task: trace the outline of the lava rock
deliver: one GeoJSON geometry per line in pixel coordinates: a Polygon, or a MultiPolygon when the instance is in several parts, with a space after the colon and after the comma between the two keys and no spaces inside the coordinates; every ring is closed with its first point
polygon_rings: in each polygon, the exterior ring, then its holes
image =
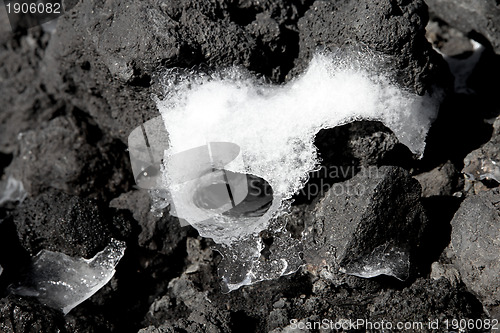
{"type": "Polygon", "coordinates": [[[147,191],[139,190],[137,191],[130,191],[121,195],[110,202],[110,207],[115,209],[128,211],[132,213],[134,219],[140,227],[140,232],[137,239],[139,246],[154,250],[166,255],[172,254],[186,237],[191,229],[190,227],[181,227],[178,219],[165,212],[160,216],[154,214],[151,210],[151,197],[147,191]]]}
{"type": "Polygon", "coordinates": [[[460,173],[450,161],[448,161],[443,165],[439,166],[427,172],[416,175],[415,177],[419,182],[422,187],[422,197],[441,196],[451,196],[463,186],[463,180],[460,173]]]}
{"type": "Polygon", "coordinates": [[[481,191],[488,190],[488,187],[496,187],[500,185],[500,117],[498,117],[493,126],[494,129],[492,137],[489,141],[479,148],[469,153],[464,160],[464,167],[462,170],[466,177],[466,189],[472,189],[475,194],[481,191]]]}
{"type": "Polygon", "coordinates": [[[28,333],[51,332],[58,332],[63,333],[67,332],[63,315],[58,311],[44,306],[34,299],[27,299],[11,295],[0,300],[0,331],[3,333],[13,333],[24,332],[28,333]]]}
{"type": "Polygon", "coordinates": [[[105,199],[109,194],[121,189],[130,186],[131,173],[124,145],[107,138],[85,113],[75,109],[70,116],[60,116],[40,125],[37,129],[25,132],[20,135],[20,151],[5,172],[20,180],[29,194],[35,196],[49,188],[56,188],[72,195],[91,196],[105,199]]]}
{"type": "Polygon", "coordinates": [[[186,275],[182,275],[181,277],[173,279],[169,284],[170,294],[170,298],[176,300],[176,308],[182,307],[183,311],[187,311],[189,314],[186,319],[177,320],[175,323],[169,322],[169,316],[173,314],[172,308],[175,304],[164,297],[153,304],[150,312],[155,319],[162,323],[168,323],[176,328],[176,331],[183,330],[190,332],[230,332],[228,325],[230,321],[229,316],[229,311],[225,311],[213,305],[207,297],[207,292],[199,291],[186,275]],[[163,313],[163,317],[159,316],[163,313]]]}
{"type": "Polygon", "coordinates": [[[252,3],[221,0],[207,2],[142,0],[98,3],[93,1],[80,1],[70,12],[59,19],[57,30],[47,48],[45,60],[48,65],[44,74],[50,79],[45,82],[48,92],[61,97],[90,114],[107,133],[126,142],[127,135],[139,124],[156,116],[157,112],[155,104],[151,97],[156,74],[159,69],[175,67],[188,68],[207,66],[214,69],[238,65],[266,76],[279,83],[293,65],[298,37],[294,27],[297,19],[307,8],[307,1],[263,1],[252,3]]]}
{"type": "Polygon", "coordinates": [[[470,1],[466,0],[426,0],[430,11],[435,15],[445,21],[449,24],[467,33],[473,32],[482,34],[492,45],[497,53],[500,53],[500,37],[497,32],[500,28],[500,9],[497,1],[493,0],[470,1]]]}
{"type": "Polygon", "coordinates": [[[495,189],[467,197],[463,202],[451,222],[452,227],[451,242],[446,252],[459,272],[463,281],[467,286],[482,302],[488,308],[492,309],[497,315],[497,319],[500,319],[500,310],[497,306],[500,302],[500,262],[498,258],[500,251],[500,209],[500,189],[495,189]]]}
{"type": "Polygon", "coordinates": [[[301,73],[306,67],[311,57],[318,48],[327,49],[334,49],[348,44],[363,45],[374,51],[379,52],[388,56],[392,67],[396,70],[398,82],[403,86],[420,95],[432,91],[434,85],[446,87],[451,83],[449,73],[445,64],[441,57],[434,52],[425,37],[425,29],[428,19],[427,8],[424,2],[420,0],[412,1],[391,1],[387,0],[373,1],[369,0],[357,1],[323,1],[317,0],[299,21],[298,25],[300,36],[300,50],[293,73],[301,73]]]}
{"type": "Polygon", "coordinates": [[[414,162],[414,157],[410,150],[400,142],[391,130],[378,121],[357,121],[329,129],[322,129],[316,134],[314,144],[317,148],[321,164],[321,169],[309,173],[308,181],[302,190],[294,196],[294,204],[309,203],[314,199],[323,195],[325,191],[318,191],[325,185],[333,186],[333,184],[352,178],[364,166],[373,166],[392,165],[407,168],[414,162]]]}
{"type": "MultiPolygon", "coordinates": [[[[354,272],[360,261],[373,255],[378,256],[377,251],[382,247],[404,249],[402,253],[409,252],[410,258],[393,259],[409,265],[419,248],[420,239],[427,222],[423,207],[420,202],[421,188],[417,181],[411,177],[404,169],[396,167],[362,168],[356,176],[345,182],[335,184],[317,204],[306,224],[304,244],[304,258],[310,269],[323,275],[332,276],[341,267],[347,272],[354,272]],[[327,271],[322,271],[323,267],[328,267],[327,271]]],[[[388,253],[385,257],[393,255],[388,253]]]]}
{"type": "MultiPolygon", "coordinates": [[[[35,128],[38,123],[48,120],[60,109],[64,107],[64,102],[48,95],[41,79],[41,75],[43,64],[43,59],[50,36],[39,27],[35,27],[24,34],[0,33],[0,81],[0,105],[2,105],[2,112],[0,112],[0,151],[11,153],[17,149],[17,137],[20,132],[35,128]]],[[[8,22],[8,18],[1,17],[1,23],[8,22]]],[[[0,15],[7,12],[2,10],[0,15]]]]}
{"type": "Polygon", "coordinates": [[[98,207],[95,201],[74,196],[53,190],[49,190],[36,197],[31,197],[25,200],[23,204],[18,207],[14,213],[14,222],[16,226],[19,239],[24,248],[32,255],[36,255],[42,249],[61,252],[71,256],[90,258],[103,249],[110,242],[111,234],[104,214],[98,207]]]}
{"type": "Polygon", "coordinates": [[[442,279],[435,281],[428,279],[419,278],[410,286],[400,291],[392,289],[386,290],[375,297],[372,301],[369,307],[370,312],[369,317],[371,321],[378,321],[382,320],[394,323],[398,322],[423,323],[423,328],[416,326],[409,331],[418,332],[432,332],[436,330],[431,328],[427,325],[431,321],[438,321],[438,326],[443,328],[445,319],[450,320],[454,318],[486,319],[487,317],[481,309],[481,304],[470,294],[463,288],[456,288],[451,285],[449,281],[442,279]]]}

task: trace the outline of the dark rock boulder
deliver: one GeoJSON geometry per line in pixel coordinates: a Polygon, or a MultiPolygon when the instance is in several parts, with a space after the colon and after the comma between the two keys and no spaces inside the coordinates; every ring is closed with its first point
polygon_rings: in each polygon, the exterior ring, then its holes
{"type": "Polygon", "coordinates": [[[430,12],[453,26],[466,33],[474,32],[482,34],[492,45],[497,53],[500,53],[500,37],[498,33],[500,26],[500,8],[497,1],[493,0],[425,0],[429,7],[430,12]]]}
{"type": "Polygon", "coordinates": [[[140,228],[140,232],[137,236],[137,241],[140,247],[144,247],[149,249],[158,251],[163,254],[168,255],[172,254],[176,248],[180,245],[192,228],[190,227],[181,227],[178,218],[171,216],[166,210],[161,217],[151,211],[151,198],[148,192],[143,190],[137,190],[125,193],[114,199],[110,203],[110,207],[118,210],[122,210],[130,212],[133,218],[140,228]]]}
{"type": "Polygon", "coordinates": [[[298,25],[300,36],[300,50],[293,73],[299,73],[305,69],[309,61],[318,48],[330,50],[349,44],[367,46],[370,50],[382,53],[388,57],[392,67],[396,70],[396,78],[402,86],[420,95],[432,90],[434,85],[447,87],[451,81],[446,66],[441,57],[434,52],[425,37],[425,29],[428,19],[427,8],[424,2],[420,0],[412,1],[401,0],[395,1],[384,0],[376,1],[367,0],[359,1],[325,1],[317,0],[299,21],[298,25]]]}
{"type": "Polygon", "coordinates": [[[142,122],[157,115],[156,107],[151,97],[151,86],[158,68],[180,67],[185,68],[202,67],[219,68],[237,65],[266,76],[279,83],[293,65],[298,37],[294,27],[297,19],[306,9],[308,1],[262,1],[255,3],[219,0],[211,2],[138,0],[134,1],[109,1],[105,2],[81,1],[70,12],[59,19],[57,30],[48,46],[45,61],[48,65],[43,73],[47,80],[46,85],[49,92],[61,97],[90,114],[104,130],[124,141],[130,132],[142,122]]]}
{"type": "Polygon", "coordinates": [[[32,255],[36,255],[42,249],[61,252],[71,256],[90,258],[103,249],[109,243],[111,235],[109,225],[103,213],[98,207],[95,201],[74,196],[53,190],[49,190],[36,197],[26,199],[23,204],[18,207],[14,213],[14,222],[16,226],[19,239],[24,248],[32,255]]]}
{"type": "Polygon", "coordinates": [[[462,170],[466,178],[466,189],[476,193],[486,190],[490,187],[496,187],[500,185],[500,117],[498,117],[493,126],[494,130],[490,140],[479,148],[469,153],[464,160],[464,167],[462,170]]]}
{"type": "Polygon", "coordinates": [[[28,333],[51,332],[58,332],[63,333],[67,332],[64,319],[63,314],[55,310],[46,307],[33,299],[26,299],[12,295],[0,300],[0,332],[5,333],[14,333],[23,332],[28,333]]]}
{"type": "Polygon", "coordinates": [[[419,248],[420,241],[427,219],[420,201],[421,188],[417,181],[409,176],[405,170],[397,167],[363,168],[356,176],[345,182],[335,184],[316,205],[306,223],[304,245],[304,258],[309,268],[322,274],[330,272],[335,275],[336,268],[351,274],[371,278],[373,272],[384,271],[401,279],[408,276],[410,264],[419,248]],[[326,272],[322,272],[323,267],[329,267],[326,272]]]}
{"type": "Polygon", "coordinates": [[[472,292],[482,301],[483,305],[494,313],[497,319],[500,319],[500,310],[498,306],[500,302],[500,263],[499,259],[500,249],[500,189],[495,189],[467,197],[463,202],[451,222],[452,229],[451,240],[447,253],[460,274],[463,281],[472,292]]]}
{"type": "Polygon", "coordinates": [[[47,122],[43,123],[36,129],[22,133],[19,138],[20,151],[10,166],[6,169],[6,173],[21,181],[29,194],[35,196],[49,188],[55,188],[70,194],[105,199],[112,193],[118,190],[130,186],[131,174],[126,148],[121,142],[111,139],[102,133],[99,127],[81,111],[75,110],[70,115],[57,117],[47,122]]]}
{"type": "Polygon", "coordinates": [[[462,176],[455,166],[449,160],[447,162],[429,171],[418,174],[415,177],[419,182],[422,187],[422,197],[441,196],[450,196],[452,195],[463,187],[463,180],[462,176]]]}

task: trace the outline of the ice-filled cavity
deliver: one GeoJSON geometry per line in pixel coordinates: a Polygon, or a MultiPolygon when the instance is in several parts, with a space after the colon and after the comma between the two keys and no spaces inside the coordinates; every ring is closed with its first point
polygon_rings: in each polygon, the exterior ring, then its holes
{"type": "Polygon", "coordinates": [[[102,251],[98,253],[91,259],[75,258],[62,253],[44,250],[40,251],[33,259],[30,270],[25,280],[16,286],[10,288],[11,292],[18,295],[35,297],[42,303],[59,310],[66,314],[81,303],[90,297],[110,281],[115,272],[115,267],[123,256],[125,249],[125,242],[112,239],[110,244],[102,251]]]}
{"type": "Polygon", "coordinates": [[[0,206],[3,206],[8,203],[22,203],[27,195],[22,182],[18,180],[11,176],[10,176],[5,180],[0,183],[0,206]]]}
{"type": "MultiPolygon", "coordinates": [[[[162,147],[164,153],[155,189],[151,191],[156,208],[170,206],[171,214],[194,226],[202,236],[211,238],[217,243],[224,259],[219,268],[226,289],[231,290],[243,285],[293,272],[297,269],[295,247],[286,245],[286,241],[276,243],[270,257],[263,259],[260,253],[263,247],[259,233],[268,229],[273,219],[286,211],[293,195],[307,183],[308,173],[320,165],[314,143],[315,135],[322,129],[331,128],[357,120],[377,120],[382,122],[415,154],[421,156],[424,150],[426,134],[437,112],[438,96],[419,96],[397,86],[385,57],[372,53],[338,50],[331,53],[320,53],[314,57],[305,73],[284,85],[272,85],[239,68],[229,68],[209,73],[193,70],[169,69],[159,74],[160,92],[155,99],[164,124],[169,142],[162,147]],[[239,209],[235,208],[253,191],[259,193],[239,209]],[[260,181],[261,190],[252,189],[249,185],[252,179],[260,181]]],[[[277,225],[272,228],[274,233],[282,232],[284,225],[277,225]]],[[[153,162],[153,154],[142,154],[153,162]]],[[[143,146],[148,146],[148,140],[138,139],[144,141],[143,146]]],[[[146,138],[146,130],[141,133],[146,138]]]]}
{"type": "Polygon", "coordinates": [[[382,275],[392,276],[402,281],[407,279],[409,275],[410,265],[409,255],[407,251],[397,246],[386,244],[377,247],[368,255],[351,262],[340,270],[344,272],[344,273],[364,278],[370,278],[382,275]]]}

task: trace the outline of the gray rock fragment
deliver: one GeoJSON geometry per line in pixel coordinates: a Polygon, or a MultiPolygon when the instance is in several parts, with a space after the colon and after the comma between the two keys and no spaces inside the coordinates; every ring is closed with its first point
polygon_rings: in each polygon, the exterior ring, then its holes
{"type": "Polygon", "coordinates": [[[472,189],[476,193],[487,189],[482,182],[487,182],[488,187],[500,185],[500,117],[498,117],[493,124],[494,130],[491,139],[481,147],[473,151],[466,156],[464,160],[464,167],[462,170],[466,179],[466,190],[472,189]]]}
{"type": "Polygon", "coordinates": [[[451,196],[463,186],[463,181],[459,172],[453,164],[449,160],[446,163],[431,170],[417,175],[415,177],[419,182],[422,187],[422,197],[441,196],[451,196]]]}
{"type": "Polygon", "coordinates": [[[110,207],[116,209],[129,211],[133,214],[133,218],[137,221],[141,230],[138,236],[138,242],[139,246],[147,248],[151,250],[156,250],[164,254],[168,255],[172,253],[186,236],[188,232],[189,228],[182,228],[177,218],[170,216],[166,211],[161,217],[151,212],[151,197],[147,191],[143,190],[136,190],[125,193],[114,199],[110,203],[110,207]]]}
{"type": "Polygon", "coordinates": [[[425,37],[425,28],[428,19],[426,4],[422,1],[391,1],[387,0],[374,2],[370,0],[356,1],[314,1],[310,8],[298,22],[300,41],[300,49],[294,72],[299,72],[304,69],[312,55],[318,47],[330,49],[347,44],[361,44],[391,57],[391,66],[397,70],[399,84],[419,94],[432,90],[432,85],[441,83],[444,87],[450,83],[446,67],[440,56],[434,52],[425,37]]]}
{"type": "Polygon", "coordinates": [[[40,332],[66,332],[64,319],[62,313],[44,306],[33,299],[28,299],[10,295],[8,297],[0,299],[0,332],[5,333],[10,333],[27,332],[31,333],[40,332]]]}
{"type": "Polygon", "coordinates": [[[125,147],[120,151],[118,147],[100,131],[100,130],[83,112],[75,111],[73,115],[57,117],[40,125],[36,130],[30,130],[19,135],[20,152],[7,169],[7,173],[20,180],[29,194],[34,196],[51,187],[64,191],[70,194],[83,196],[92,194],[95,196],[106,195],[101,192],[114,191],[117,187],[125,185],[129,170],[125,163],[125,147]]]}
{"type": "Polygon", "coordinates": [[[317,204],[313,211],[311,218],[307,220],[304,235],[304,258],[310,270],[321,273],[326,266],[334,276],[336,270],[341,269],[346,272],[360,276],[374,276],[376,271],[403,279],[409,274],[409,266],[413,256],[419,247],[419,240],[427,221],[420,199],[420,185],[403,169],[396,167],[383,167],[379,168],[364,168],[353,178],[345,182],[335,184],[317,204]]]}
{"type": "Polygon", "coordinates": [[[20,207],[19,205],[14,213],[14,222],[16,226],[19,239],[24,248],[32,255],[36,255],[40,251],[44,249],[53,251],[62,252],[68,255],[87,258],[91,257],[101,250],[109,243],[111,236],[109,226],[102,211],[98,208],[95,202],[91,200],[69,195],[55,190],[49,190],[38,196],[28,198],[20,207]]]}
{"type": "Polygon", "coordinates": [[[437,16],[451,25],[461,30],[466,33],[473,32],[480,33],[490,41],[497,53],[500,53],[500,38],[498,31],[500,28],[500,9],[497,1],[493,0],[425,0],[429,7],[430,12],[437,16]]]}
{"type": "Polygon", "coordinates": [[[462,279],[467,286],[482,302],[485,307],[500,314],[498,307],[500,303],[500,189],[495,189],[467,197],[461,205],[451,222],[452,227],[451,242],[447,250],[447,254],[459,272],[462,279]]]}

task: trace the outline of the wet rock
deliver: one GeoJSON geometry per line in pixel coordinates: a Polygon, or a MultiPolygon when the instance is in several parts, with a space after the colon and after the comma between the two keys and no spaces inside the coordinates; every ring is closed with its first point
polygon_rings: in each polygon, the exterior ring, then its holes
{"type": "Polygon", "coordinates": [[[125,143],[127,135],[139,124],[156,116],[158,112],[150,95],[156,69],[173,67],[190,68],[198,66],[216,68],[240,65],[268,77],[277,82],[281,81],[292,66],[296,51],[297,34],[293,27],[299,15],[307,8],[306,1],[262,1],[255,3],[227,1],[221,0],[208,2],[186,1],[149,1],[116,1],[101,3],[82,1],[73,8],[70,14],[59,19],[57,30],[47,49],[46,63],[51,64],[43,74],[51,78],[46,84],[48,92],[60,95],[95,118],[99,125],[114,137],[120,137],[125,143]]]}
{"type": "Polygon", "coordinates": [[[96,198],[106,198],[109,194],[129,185],[130,171],[124,146],[106,137],[87,115],[79,110],[75,110],[68,116],[57,117],[39,126],[36,130],[32,130],[22,133],[19,138],[20,150],[19,154],[5,171],[21,181],[29,194],[35,196],[48,188],[55,188],[74,195],[89,196],[96,198]]]}
{"type": "Polygon", "coordinates": [[[13,333],[24,332],[28,333],[49,332],[67,332],[65,328],[65,323],[63,315],[59,311],[48,308],[33,299],[27,299],[11,295],[0,300],[0,331],[3,333],[13,333]]]}
{"type": "Polygon", "coordinates": [[[440,20],[438,20],[431,18],[426,28],[426,36],[430,43],[441,52],[447,56],[454,57],[462,57],[473,52],[473,45],[470,39],[465,36],[462,32],[446,24],[440,20]]]}
{"type": "Polygon", "coordinates": [[[500,51],[500,38],[498,34],[500,27],[500,8],[495,0],[474,1],[462,0],[425,0],[431,12],[452,26],[466,33],[474,32],[482,34],[492,45],[498,54],[500,51]]]}
{"type": "Polygon", "coordinates": [[[300,36],[300,50],[294,71],[298,73],[304,69],[312,55],[319,48],[330,49],[348,44],[362,44],[374,51],[380,52],[390,57],[391,65],[397,72],[397,78],[400,84],[420,95],[432,90],[432,86],[441,84],[446,87],[450,82],[446,67],[441,58],[432,49],[425,37],[425,28],[428,18],[426,4],[422,1],[365,1],[316,1],[299,21],[298,25],[300,36]]]}
{"type": "Polygon", "coordinates": [[[230,332],[228,325],[230,321],[229,312],[216,307],[207,296],[208,292],[200,292],[185,274],[180,277],[173,279],[169,284],[170,294],[170,298],[176,300],[175,303],[169,300],[165,297],[155,302],[150,309],[150,314],[154,321],[156,321],[158,326],[166,322],[170,324],[164,325],[168,327],[167,331],[173,326],[176,330],[183,330],[191,332],[230,332]],[[189,313],[184,319],[175,320],[175,322],[168,320],[174,311],[182,311],[189,313]]]}
{"type": "Polygon", "coordinates": [[[461,318],[482,319],[487,319],[486,315],[482,311],[480,303],[471,295],[466,292],[463,288],[454,288],[447,280],[441,279],[436,281],[420,278],[414,284],[400,291],[392,289],[386,290],[378,295],[371,303],[368,307],[369,311],[369,317],[372,321],[381,320],[389,321],[393,323],[400,322],[419,322],[423,323],[423,327],[411,327],[414,332],[431,332],[436,331],[426,325],[431,321],[439,320],[439,327],[443,327],[445,319],[461,318]]]}
{"type": "Polygon", "coordinates": [[[420,199],[421,188],[417,181],[409,176],[405,170],[397,167],[387,167],[362,169],[356,176],[345,182],[335,184],[317,204],[306,224],[304,246],[304,258],[310,269],[333,279],[336,270],[340,268],[349,273],[360,276],[371,274],[363,271],[363,266],[375,268],[379,264],[381,269],[387,269],[384,274],[391,273],[401,279],[408,273],[408,266],[418,251],[420,238],[427,221],[420,199]],[[363,262],[367,259],[374,261],[368,265],[363,262]]]}
{"type": "Polygon", "coordinates": [[[154,214],[151,210],[151,197],[147,191],[139,190],[135,190],[123,194],[117,198],[113,199],[110,203],[110,207],[115,209],[128,211],[132,213],[133,218],[137,223],[140,229],[137,239],[139,246],[158,251],[163,254],[171,255],[174,251],[185,238],[192,228],[190,227],[181,227],[178,218],[171,216],[166,210],[161,217],[154,214]]]}
{"type": "Polygon", "coordinates": [[[500,250],[500,189],[495,189],[467,197],[463,202],[451,222],[452,227],[451,242],[446,252],[459,272],[462,279],[467,286],[482,302],[486,307],[498,312],[498,305],[500,301],[500,264],[498,257],[500,250]]]}
{"type": "MultiPolygon", "coordinates": [[[[46,94],[44,85],[41,79],[41,69],[46,47],[50,37],[42,31],[41,27],[35,27],[24,34],[22,33],[13,34],[7,18],[1,17],[1,23],[7,22],[9,33],[5,32],[0,34],[0,82],[0,105],[2,105],[2,112],[0,112],[0,151],[11,153],[15,151],[17,146],[17,135],[21,132],[34,128],[38,123],[49,119],[60,109],[65,106],[63,101],[57,100],[46,94]]],[[[1,13],[5,13],[3,7],[1,13]]]]}
{"type": "Polygon", "coordinates": [[[460,173],[450,161],[448,161],[443,165],[439,166],[427,172],[416,175],[415,177],[419,182],[422,187],[422,197],[441,196],[451,196],[463,186],[463,180],[460,173]]]}
{"type": "Polygon", "coordinates": [[[351,178],[359,171],[362,166],[374,166],[391,165],[407,167],[413,163],[413,155],[409,149],[400,142],[391,130],[378,121],[356,121],[351,123],[329,129],[320,130],[316,135],[314,143],[317,148],[321,164],[320,170],[310,172],[308,181],[304,188],[294,198],[294,203],[311,203],[314,198],[324,196],[323,186],[331,186],[335,183],[351,178]]]}
{"type": "Polygon", "coordinates": [[[489,188],[500,186],[500,117],[498,117],[493,126],[494,130],[491,139],[481,147],[469,153],[464,160],[464,167],[461,172],[465,174],[465,180],[466,190],[471,190],[476,194],[489,188]]]}
{"type": "Polygon", "coordinates": [[[36,255],[40,250],[44,249],[63,253],[75,257],[90,258],[103,249],[110,241],[111,233],[104,214],[98,207],[95,201],[74,196],[53,190],[49,190],[36,197],[29,197],[14,213],[14,222],[16,226],[19,239],[24,248],[32,255],[36,255]]]}

